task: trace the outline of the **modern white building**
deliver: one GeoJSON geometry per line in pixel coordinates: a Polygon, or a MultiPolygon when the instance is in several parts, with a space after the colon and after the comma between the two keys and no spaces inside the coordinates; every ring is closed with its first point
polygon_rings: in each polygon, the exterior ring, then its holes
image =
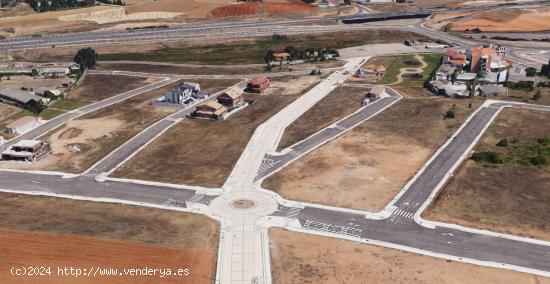
{"type": "Polygon", "coordinates": [[[198,99],[204,99],[208,97],[208,93],[201,91],[199,84],[195,83],[190,83],[184,82],[164,94],[164,103],[181,104],[187,104],[189,100],[198,99]]]}
{"type": "Polygon", "coordinates": [[[14,134],[20,134],[26,132],[31,129],[40,125],[40,120],[41,119],[30,116],[27,116],[20,118],[10,123],[6,126],[5,133],[14,134]]]}

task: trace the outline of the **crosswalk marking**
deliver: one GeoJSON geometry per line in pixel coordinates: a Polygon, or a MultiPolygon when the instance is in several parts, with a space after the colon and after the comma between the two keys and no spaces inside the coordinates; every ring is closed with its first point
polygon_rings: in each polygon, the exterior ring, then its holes
{"type": "Polygon", "coordinates": [[[189,198],[189,202],[196,203],[202,199],[205,195],[203,194],[195,194],[190,200],[189,198]]]}
{"type": "Polygon", "coordinates": [[[302,209],[300,208],[293,208],[289,210],[286,215],[287,218],[296,218],[300,213],[302,209]]]}
{"type": "Polygon", "coordinates": [[[276,166],[279,162],[280,161],[276,161],[270,158],[264,158],[261,163],[260,167],[258,171],[258,174],[260,174],[266,171],[271,168],[276,166]]]}
{"type": "Polygon", "coordinates": [[[357,237],[361,237],[362,230],[363,229],[344,226],[323,223],[314,221],[306,220],[306,221],[303,226],[304,228],[309,229],[321,231],[324,231],[332,233],[341,234],[357,237]]]}
{"type": "Polygon", "coordinates": [[[394,212],[394,216],[395,215],[409,219],[412,219],[414,215],[414,213],[409,212],[401,210],[402,209],[398,209],[394,212]]]}

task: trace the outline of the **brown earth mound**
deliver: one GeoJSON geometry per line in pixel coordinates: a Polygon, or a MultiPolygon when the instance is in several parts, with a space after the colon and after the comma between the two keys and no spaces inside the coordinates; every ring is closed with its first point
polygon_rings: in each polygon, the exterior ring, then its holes
{"type": "Polygon", "coordinates": [[[212,16],[217,17],[222,17],[243,16],[252,15],[260,13],[264,13],[269,15],[284,14],[289,13],[309,11],[316,10],[317,8],[302,2],[302,3],[297,2],[287,3],[266,3],[254,2],[252,3],[243,3],[224,6],[216,8],[211,11],[212,16]]]}
{"type": "Polygon", "coordinates": [[[62,132],[58,137],[58,139],[64,140],[65,139],[72,139],[78,137],[81,133],[82,135],[83,130],[78,128],[71,127],[62,132]]]}

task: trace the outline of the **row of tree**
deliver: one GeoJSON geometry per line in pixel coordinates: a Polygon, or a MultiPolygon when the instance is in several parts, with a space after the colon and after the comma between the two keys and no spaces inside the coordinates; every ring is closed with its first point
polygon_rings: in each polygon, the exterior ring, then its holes
{"type": "MultiPolygon", "coordinates": [[[[284,53],[288,53],[290,55],[284,59],[279,59],[281,66],[285,60],[289,62],[297,60],[310,61],[324,61],[330,58],[334,58],[340,56],[339,52],[335,49],[320,48],[316,49],[312,48],[308,48],[303,50],[298,49],[292,46],[288,46],[284,48],[284,53]]],[[[264,59],[269,68],[271,68],[271,63],[278,59],[272,54],[276,53],[272,50],[268,50],[264,58],[264,59]]]]}
{"type": "Polygon", "coordinates": [[[50,0],[26,0],[30,7],[37,12],[43,12],[60,10],[64,9],[79,8],[93,6],[96,4],[96,1],[101,3],[113,5],[119,5],[124,6],[126,3],[121,0],[50,0]]]}

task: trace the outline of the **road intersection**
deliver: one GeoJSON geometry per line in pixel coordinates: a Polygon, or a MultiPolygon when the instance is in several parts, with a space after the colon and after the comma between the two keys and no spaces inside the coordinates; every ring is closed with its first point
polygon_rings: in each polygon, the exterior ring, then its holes
{"type": "Polygon", "coordinates": [[[266,160],[278,156],[272,156],[285,127],[309,108],[305,108],[296,113],[296,106],[304,102],[310,107],[343,81],[347,74],[365,62],[366,58],[351,59],[342,70],[337,71],[303,96],[302,101],[292,104],[257,129],[256,139],[252,138],[224,188],[214,189],[110,178],[99,173],[108,173],[121,162],[121,158],[128,153],[137,151],[162,132],[163,123],[143,137],[139,134],[131,140],[140,139],[135,143],[128,143],[108,156],[124,153],[111,162],[100,162],[94,166],[95,172],[91,175],[72,175],[19,172],[15,171],[0,171],[2,191],[141,205],[206,214],[221,221],[222,230],[218,264],[217,283],[248,283],[252,280],[262,283],[271,283],[267,230],[271,226],[282,226],[291,230],[342,238],[392,247],[415,252],[484,265],[518,270],[546,276],[550,276],[550,244],[546,242],[482,231],[471,230],[429,222],[420,218],[421,211],[460,162],[468,153],[487,127],[502,108],[515,107],[550,111],[550,107],[499,101],[488,101],[480,107],[434,156],[395,200],[383,211],[376,214],[288,200],[260,187],[262,180],[291,161],[300,157],[382,111],[401,98],[393,89],[387,88],[388,95],[283,151],[282,160],[260,171],[266,160]],[[242,200],[251,202],[251,207],[241,208],[234,203],[242,200]],[[290,160],[287,153],[293,153],[290,160]]]}
{"type": "MultiPolygon", "coordinates": [[[[483,133],[503,108],[522,108],[550,111],[550,106],[546,106],[489,100],[476,110],[455,134],[447,141],[383,211],[373,213],[287,200],[271,191],[261,188],[264,179],[287,165],[390,107],[402,97],[394,90],[386,87],[387,95],[324,129],[278,153],[276,149],[286,127],[340,84],[369,58],[347,58],[347,63],[305,94],[257,128],[223,188],[205,188],[145,181],[109,178],[111,172],[172,126],[180,122],[191,109],[184,109],[162,119],[134,137],[79,176],[62,173],[0,170],[0,191],[27,194],[130,204],[205,214],[222,222],[216,283],[272,283],[267,230],[271,227],[281,227],[305,233],[323,235],[400,249],[412,252],[481,265],[516,270],[550,277],[550,243],[543,241],[423,220],[421,214],[456,168],[469,154],[483,133]]],[[[311,24],[306,20],[268,22],[261,31],[255,23],[213,24],[209,26],[195,24],[165,33],[161,31],[125,32],[105,34],[72,34],[35,39],[13,39],[0,41],[0,49],[45,47],[54,44],[66,45],[116,41],[164,40],[176,31],[184,37],[201,33],[205,36],[226,33],[226,28],[237,27],[243,29],[235,34],[246,35],[271,34],[282,29],[299,32],[298,24],[311,24]]],[[[148,91],[188,78],[199,78],[193,75],[156,74],[119,71],[97,71],[99,73],[161,78],[159,82],[133,90],[62,115],[25,134],[8,141],[5,147],[17,141],[41,136],[75,118],[148,91]]],[[[471,46],[479,43],[423,27],[422,22],[412,26],[384,26],[389,29],[409,30],[441,39],[458,46],[471,46]]],[[[317,31],[380,28],[364,25],[339,27],[318,27],[317,31]]],[[[248,78],[253,75],[201,75],[200,78],[248,78]]],[[[535,64],[513,54],[511,58],[526,65],[535,64]]]]}

